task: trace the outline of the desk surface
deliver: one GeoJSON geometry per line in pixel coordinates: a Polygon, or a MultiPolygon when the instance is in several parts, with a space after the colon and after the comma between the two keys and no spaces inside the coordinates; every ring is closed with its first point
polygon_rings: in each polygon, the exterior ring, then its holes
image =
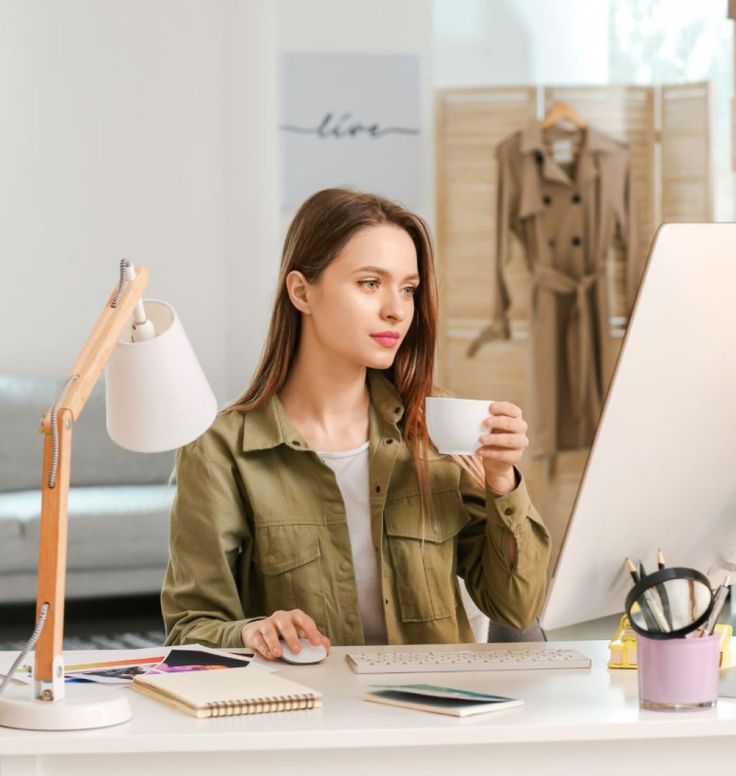
{"type": "MultiPolygon", "coordinates": [[[[639,710],[635,671],[606,669],[607,642],[591,641],[549,644],[578,649],[593,659],[591,670],[553,670],[396,675],[355,675],[343,658],[350,648],[334,648],[325,663],[314,666],[284,666],[278,673],[324,692],[324,706],[317,710],[204,720],[198,720],[125,688],[105,688],[129,694],[134,717],[123,725],[90,731],[47,733],[0,729],[0,751],[1,755],[120,753],[293,750],[483,744],[689,738],[736,735],[736,700],[720,699],[716,709],[684,713],[661,713],[639,710]],[[378,683],[401,683],[406,681],[436,683],[498,693],[524,699],[523,708],[460,719],[365,702],[360,698],[367,685],[378,683]]],[[[116,651],[65,652],[67,664],[116,657],[116,651]]],[[[16,653],[0,653],[0,670],[7,669],[16,653]]],[[[29,694],[29,687],[12,687],[6,693],[29,694]]],[[[99,691],[97,686],[74,685],[92,694],[99,691]]]]}

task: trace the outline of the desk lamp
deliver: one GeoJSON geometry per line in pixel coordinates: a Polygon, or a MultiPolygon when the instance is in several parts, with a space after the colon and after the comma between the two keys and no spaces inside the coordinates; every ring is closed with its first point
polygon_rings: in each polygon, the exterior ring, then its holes
{"type": "Polygon", "coordinates": [[[105,727],[130,720],[131,709],[124,693],[106,697],[101,686],[75,684],[65,687],[62,651],[68,515],[67,506],[70,477],[72,427],[106,364],[107,432],[119,446],[138,452],[160,452],[178,447],[195,439],[209,427],[216,414],[216,401],[176,314],[168,304],[154,300],[140,301],[149,275],[145,267],[134,268],[125,260],[121,261],[120,278],[57,397],[42,422],[39,432],[44,434],[42,498],[39,545],[37,623],[33,636],[9,673],[8,678],[37,640],[31,698],[18,697],[18,688],[0,699],[0,725],[27,729],[64,730],[105,727]]]}

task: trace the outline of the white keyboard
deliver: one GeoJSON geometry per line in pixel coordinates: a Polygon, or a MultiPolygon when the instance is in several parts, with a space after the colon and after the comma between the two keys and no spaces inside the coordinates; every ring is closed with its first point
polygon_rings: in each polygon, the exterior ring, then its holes
{"type": "Polygon", "coordinates": [[[499,648],[495,645],[479,645],[472,649],[441,651],[423,650],[403,651],[391,651],[390,647],[382,651],[368,652],[351,652],[345,656],[354,673],[395,673],[528,670],[543,669],[567,669],[590,668],[591,660],[581,653],[571,649],[534,648],[512,649],[499,648]]]}

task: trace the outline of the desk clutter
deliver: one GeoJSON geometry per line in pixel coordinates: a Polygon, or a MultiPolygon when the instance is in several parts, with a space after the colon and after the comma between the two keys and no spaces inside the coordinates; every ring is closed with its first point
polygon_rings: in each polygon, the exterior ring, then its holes
{"type": "MultiPolygon", "coordinates": [[[[146,675],[208,671],[218,669],[247,667],[253,659],[254,653],[246,651],[227,653],[197,644],[175,647],[163,647],[159,650],[155,649],[140,650],[137,656],[131,656],[112,660],[65,665],[65,683],[91,683],[122,686],[131,685],[136,677],[146,675]]],[[[22,665],[13,676],[15,682],[26,684],[32,683],[32,665],[22,665]]]]}
{"type": "Polygon", "coordinates": [[[387,685],[373,687],[363,695],[364,700],[418,710],[460,717],[504,710],[523,706],[522,700],[492,694],[426,684],[411,684],[407,685],[387,685]]]}
{"type": "Polygon", "coordinates": [[[134,690],[198,718],[243,715],[309,709],[321,706],[323,694],[300,684],[261,670],[246,668],[185,673],[154,674],[136,676],[132,686],[134,690]]]}
{"type": "MultiPolygon", "coordinates": [[[[609,659],[607,665],[608,669],[637,669],[638,665],[637,658],[637,647],[636,634],[632,628],[627,615],[623,613],[609,645],[609,659]]],[[[733,660],[731,648],[731,640],[733,636],[733,627],[729,624],[717,624],[714,629],[714,633],[720,635],[720,647],[719,666],[721,670],[733,666],[733,660]]]]}
{"type": "MultiPolygon", "coordinates": [[[[628,627],[635,633],[638,674],[639,702],[642,708],[658,711],[679,711],[711,708],[717,704],[719,671],[723,664],[725,629],[716,632],[717,623],[726,601],[730,586],[730,576],[713,591],[709,577],[695,569],[683,567],[666,567],[661,550],[657,554],[657,571],[647,574],[642,563],[637,567],[627,558],[626,565],[634,584],[626,597],[625,606],[628,627]]],[[[620,653],[629,662],[632,655],[626,653],[623,628],[620,653]]]]}

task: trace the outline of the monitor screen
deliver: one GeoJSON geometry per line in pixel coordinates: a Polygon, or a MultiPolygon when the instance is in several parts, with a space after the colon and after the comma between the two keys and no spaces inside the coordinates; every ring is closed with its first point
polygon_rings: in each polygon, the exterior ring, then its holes
{"type": "Polygon", "coordinates": [[[553,629],[621,612],[632,580],[625,569],[625,559],[642,560],[649,571],[654,571],[657,548],[661,547],[668,566],[691,566],[710,576],[713,585],[722,582],[726,572],[736,568],[736,224],[666,224],[658,231],[634,308],[554,572],[541,620],[543,628],[553,629]]]}

